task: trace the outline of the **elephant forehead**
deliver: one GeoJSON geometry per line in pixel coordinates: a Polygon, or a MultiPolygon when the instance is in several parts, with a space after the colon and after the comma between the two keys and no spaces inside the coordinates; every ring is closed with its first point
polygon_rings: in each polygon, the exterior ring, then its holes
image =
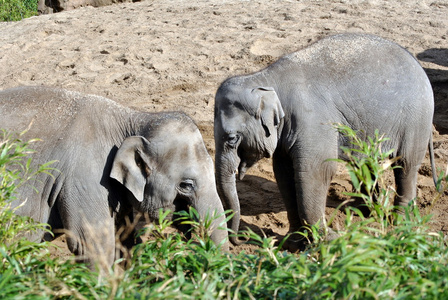
{"type": "Polygon", "coordinates": [[[220,124],[221,124],[226,132],[231,132],[238,131],[237,128],[239,129],[244,126],[246,122],[246,118],[250,115],[241,107],[233,105],[228,105],[225,109],[221,109],[218,114],[220,124]]]}
{"type": "Polygon", "coordinates": [[[161,164],[160,169],[161,171],[179,179],[186,178],[194,179],[196,180],[201,177],[208,177],[213,176],[213,162],[204,146],[198,143],[182,143],[176,146],[171,147],[160,157],[159,162],[161,164]]]}
{"type": "Polygon", "coordinates": [[[191,143],[193,144],[202,141],[200,133],[198,129],[194,123],[190,122],[180,122],[174,121],[172,122],[168,122],[158,127],[154,130],[150,132],[148,139],[149,140],[169,148],[172,145],[177,145],[185,143],[191,143]]]}
{"type": "Polygon", "coordinates": [[[250,102],[244,94],[240,93],[242,94],[236,94],[231,97],[226,97],[222,100],[220,106],[219,104],[218,110],[228,116],[233,116],[242,114],[240,113],[242,112],[246,112],[252,109],[254,105],[255,104],[250,102]]]}
{"type": "Polygon", "coordinates": [[[158,155],[163,157],[164,160],[173,160],[177,162],[184,161],[198,161],[207,159],[209,156],[201,135],[198,129],[193,131],[187,130],[176,133],[172,133],[168,132],[164,135],[160,136],[157,142],[152,144],[156,144],[156,151],[158,155]]]}

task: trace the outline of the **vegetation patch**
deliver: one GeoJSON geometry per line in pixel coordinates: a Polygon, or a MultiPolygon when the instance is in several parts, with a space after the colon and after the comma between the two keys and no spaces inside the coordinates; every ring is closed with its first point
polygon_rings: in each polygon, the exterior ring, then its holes
{"type": "MultiPolygon", "coordinates": [[[[2,227],[0,233],[0,299],[230,299],[445,299],[448,295],[448,249],[442,234],[428,230],[429,216],[422,216],[414,203],[399,211],[392,206],[393,191],[381,185],[381,173],[392,165],[387,153],[381,153],[381,143],[385,138],[377,134],[366,142],[360,141],[351,129],[337,126],[352,142],[353,148],[344,150],[358,155],[351,156],[347,166],[354,182],[355,190],[352,195],[363,199],[372,213],[364,218],[356,208],[346,208],[345,229],[339,232],[339,237],[331,241],[325,241],[325,232],[313,226],[303,235],[313,241],[306,250],[295,254],[281,250],[273,238],[258,235],[250,231],[244,233],[252,243],[260,246],[253,255],[243,252],[236,254],[223,253],[206,235],[210,221],[196,222],[197,214],[193,211],[180,213],[179,219],[192,225],[192,239],[187,241],[178,234],[165,235],[165,229],[173,224],[167,218],[167,212],[161,212],[158,224],[145,229],[152,237],[149,241],[135,247],[130,266],[125,270],[120,270],[117,263],[105,277],[89,270],[84,265],[50,258],[48,251],[49,244],[28,242],[22,238],[14,238],[37,228],[44,230],[46,226],[33,224],[31,220],[15,215],[10,202],[16,197],[15,188],[37,172],[44,172],[50,165],[45,165],[36,171],[27,170],[29,143],[15,139],[5,133],[0,141],[0,161],[1,195],[0,216],[2,227]],[[362,218],[353,218],[358,213],[362,218]]],[[[439,182],[447,182],[443,174],[439,182]]]]}
{"type": "Polygon", "coordinates": [[[0,0],[0,22],[9,21],[19,21],[25,18],[38,15],[38,0],[0,0]]]}

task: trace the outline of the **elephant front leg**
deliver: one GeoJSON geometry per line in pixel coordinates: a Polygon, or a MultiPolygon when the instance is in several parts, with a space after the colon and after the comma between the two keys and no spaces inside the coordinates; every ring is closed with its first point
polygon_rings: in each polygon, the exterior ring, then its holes
{"type": "Polygon", "coordinates": [[[273,158],[273,167],[278,187],[287,211],[287,215],[289,223],[289,230],[288,234],[290,235],[283,245],[283,248],[293,252],[303,249],[306,242],[302,235],[296,233],[302,228],[302,223],[299,214],[299,210],[296,195],[297,195],[296,190],[294,176],[294,170],[292,160],[286,155],[275,152],[273,158]]]}
{"type": "Polygon", "coordinates": [[[302,225],[300,221],[298,210],[294,177],[294,170],[292,164],[292,160],[285,155],[275,153],[273,159],[273,168],[278,187],[280,192],[287,211],[287,214],[290,227],[290,232],[294,232],[300,229],[302,225]]]}
{"type": "Polygon", "coordinates": [[[305,170],[303,168],[310,164],[303,162],[299,164],[294,164],[294,166],[298,166],[295,175],[295,185],[297,204],[298,213],[301,224],[305,227],[318,224],[325,240],[331,240],[337,237],[337,234],[329,228],[327,232],[324,231],[327,227],[325,215],[326,200],[328,191],[332,177],[335,175],[337,168],[337,163],[329,161],[325,159],[315,159],[311,163],[312,167],[305,170]]]}
{"type": "Polygon", "coordinates": [[[72,219],[64,225],[67,238],[67,245],[70,251],[76,255],[77,261],[86,263],[90,269],[94,270],[94,269],[98,268],[100,272],[107,273],[108,269],[112,266],[116,254],[114,222],[112,218],[98,218],[99,220],[88,220],[80,216],[76,220],[72,219]]]}

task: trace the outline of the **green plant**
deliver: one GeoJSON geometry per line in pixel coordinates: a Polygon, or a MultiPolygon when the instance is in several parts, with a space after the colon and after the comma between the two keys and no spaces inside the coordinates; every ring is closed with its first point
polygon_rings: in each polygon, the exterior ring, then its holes
{"type": "Polygon", "coordinates": [[[335,129],[346,138],[351,145],[350,147],[340,146],[347,160],[335,159],[335,161],[345,164],[355,191],[346,194],[349,196],[363,200],[372,217],[380,224],[383,231],[389,226],[390,221],[397,217],[396,209],[393,205],[393,198],[396,194],[391,187],[387,186],[384,180],[385,172],[391,169],[400,167],[392,165],[400,158],[392,158],[390,157],[394,150],[392,149],[385,152],[382,151],[382,144],[389,139],[383,135],[380,135],[378,130],[375,130],[373,137],[367,136],[365,141],[361,138],[359,132],[354,131],[350,127],[340,124],[334,124],[335,129]]]}
{"type": "MultiPolygon", "coordinates": [[[[51,169],[49,166],[54,162],[51,162],[41,165],[35,171],[31,167],[31,159],[25,157],[33,151],[29,148],[30,144],[37,142],[39,140],[31,140],[27,142],[23,142],[20,138],[23,133],[14,139],[13,134],[9,134],[2,129],[0,137],[0,210],[0,224],[4,224],[0,229],[0,244],[8,248],[17,250],[18,245],[27,244],[24,239],[18,239],[17,236],[21,236],[42,230],[46,230],[44,224],[37,224],[32,219],[14,214],[14,212],[18,207],[12,207],[12,201],[17,198],[16,192],[19,187],[26,184],[39,173],[48,173],[51,169]]],[[[27,200],[23,199],[24,201],[19,206],[24,205],[27,200]]]]}
{"type": "MultiPolygon", "coordinates": [[[[3,262],[0,265],[0,282],[0,296],[8,295],[9,292],[7,283],[15,277],[20,276],[33,270],[35,264],[39,262],[37,258],[48,253],[46,243],[37,243],[28,241],[25,237],[39,231],[47,231],[46,225],[34,222],[31,218],[17,215],[14,213],[19,207],[12,207],[12,201],[17,199],[16,191],[18,187],[28,183],[35,176],[40,173],[49,171],[51,162],[40,166],[35,170],[31,170],[31,160],[26,158],[32,151],[28,146],[38,140],[31,140],[25,143],[20,139],[21,133],[17,138],[3,130],[0,133],[0,238],[0,260],[3,262]]],[[[11,287],[17,288],[17,285],[12,285],[11,287]]]]}
{"type": "MultiPolygon", "coordinates": [[[[272,237],[261,236],[248,229],[244,234],[250,242],[258,246],[253,252],[223,253],[210,239],[207,234],[214,218],[207,217],[200,221],[197,212],[193,210],[181,213],[179,219],[175,222],[168,219],[169,211],[160,212],[158,222],[145,229],[148,241],[136,246],[133,251],[132,263],[128,269],[118,272],[118,264],[107,277],[102,277],[80,264],[50,258],[44,244],[40,244],[39,251],[32,251],[16,257],[17,263],[10,263],[4,253],[0,251],[0,298],[31,299],[419,299],[423,298],[442,299],[448,297],[448,250],[443,235],[429,230],[430,215],[422,216],[416,205],[412,204],[404,209],[400,218],[393,224],[383,221],[383,217],[391,214],[379,212],[387,201],[378,198],[390,197],[387,186],[373,187],[382,180],[383,171],[391,166],[386,155],[381,153],[381,143],[385,139],[377,134],[365,144],[354,138],[353,149],[357,154],[346,164],[357,187],[352,195],[364,198],[376,213],[364,218],[354,218],[351,207],[346,209],[345,229],[339,232],[340,236],[329,243],[320,238],[320,226],[311,226],[309,234],[314,235],[312,240],[321,242],[311,244],[305,251],[295,254],[283,251],[272,237]],[[192,226],[192,239],[188,240],[176,233],[167,234],[166,230],[177,221],[192,226]]],[[[343,133],[353,137],[357,134],[346,128],[343,133]]],[[[18,153],[28,153],[28,147],[19,148],[18,153]]],[[[0,169],[0,177],[13,169],[0,169]]],[[[13,172],[16,182],[20,184],[20,176],[13,172]]],[[[15,185],[6,185],[8,189],[14,190],[15,185]]],[[[14,196],[14,192],[8,192],[6,197],[14,196]]]]}
{"type": "Polygon", "coordinates": [[[5,21],[18,21],[38,14],[38,0],[0,0],[0,22],[5,21]]]}

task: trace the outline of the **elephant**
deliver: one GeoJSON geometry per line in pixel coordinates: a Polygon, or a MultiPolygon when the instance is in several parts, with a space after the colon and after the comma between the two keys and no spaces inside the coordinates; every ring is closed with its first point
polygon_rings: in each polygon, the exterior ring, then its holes
{"type": "MultiPolygon", "coordinates": [[[[283,56],[269,66],[255,73],[227,78],[221,84],[216,92],[214,110],[215,168],[218,192],[225,208],[234,211],[234,216],[228,226],[233,232],[238,232],[240,220],[240,207],[235,180],[242,179],[249,168],[262,158],[271,158],[276,181],[287,212],[290,234],[302,230],[304,225],[322,224],[324,220],[327,192],[337,169],[337,162],[331,159],[345,159],[340,146],[350,147],[349,141],[333,127],[336,122],[357,131],[361,138],[373,137],[376,129],[390,139],[382,145],[383,151],[393,150],[392,156],[398,159],[395,164],[394,174],[397,194],[393,205],[406,206],[416,195],[417,172],[429,146],[432,170],[434,175],[434,164],[432,140],[432,124],[434,101],[431,85],[422,67],[410,53],[395,43],[371,34],[342,33],[324,38],[296,52],[283,56]]],[[[297,249],[292,238],[285,248],[297,249]]],[[[338,236],[332,230],[326,239],[333,239],[338,236]]],[[[240,244],[238,238],[230,236],[231,243],[240,244]]]]}
{"type": "MultiPolygon", "coordinates": [[[[22,139],[38,138],[42,140],[33,144],[32,167],[55,160],[54,169],[48,174],[40,173],[30,185],[24,185],[19,188],[17,198],[11,205],[17,208],[16,213],[50,225],[52,231],[56,233],[61,230],[67,232],[67,243],[69,250],[93,269],[99,264],[105,270],[113,264],[119,248],[115,233],[124,226],[127,219],[132,220],[134,210],[148,214],[151,219],[157,219],[160,208],[178,211],[192,207],[196,209],[201,217],[217,215],[212,224],[210,238],[225,251],[229,250],[223,206],[216,189],[213,160],[208,153],[199,130],[191,118],[180,112],[164,112],[152,113],[139,111],[122,106],[108,98],[55,88],[34,86],[13,88],[0,91],[0,127],[10,132],[22,132],[28,128],[22,139]]],[[[47,239],[40,234],[29,239],[47,239]]]]}

